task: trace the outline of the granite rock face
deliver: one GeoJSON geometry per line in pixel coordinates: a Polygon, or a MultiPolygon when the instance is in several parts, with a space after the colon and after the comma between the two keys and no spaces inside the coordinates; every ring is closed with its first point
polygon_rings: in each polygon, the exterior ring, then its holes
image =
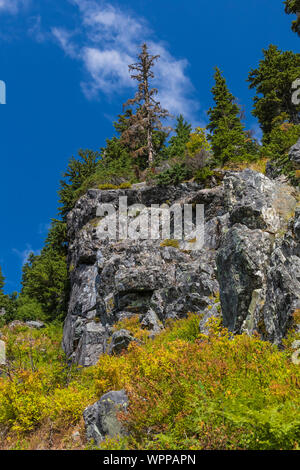
{"type": "MultiPolygon", "coordinates": [[[[71,291],[68,314],[65,320],[63,346],[70,360],[85,366],[95,364],[102,353],[112,351],[113,339],[119,338],[123,348],[132,335],[130,331],[121,339],[122,333],[115,331],[114,325],[120,320],[138,314],[142,326],[149,330],[149,335],[155,335],[163,328],[166,321],[171,318],[181,318],[192,312],[204,315],[200,325],[202,331],[206,331],[206,323],[210,316],[222,313],[224,324],[235,333],[259,331],[264,339],[280,342],[290,322],[293,311],[297,308],[299,293],[299,247],[300,221],[298,211],[294,217],[297,204],[295,190],[282,182],[273,181],[261,174],[251,170],[239,172],[225,172],[223,182],[215,188],[205,189],[194,183],[187,183],[172,187],[138,185],[126,190],[90,190],[81,198],[68,216],[69,260],[71,291]],[[99,230],[112,216],[97,217],[97,207],[101,204],[112,204],[117,210],[120,196],[127,197],[127,205],[142,204],[149,207],[153,204],[189,204],[193,207],[198,204],[205,204],[204,246],[194,249],[194,238],[174,243],[172,232],[162,243],[162,239],[123,239],[109,240],[102,237],[99,230]],[[219,291],[221,307],[216,304],[219,291]]],[[[142,207],[129,219],[139,223],[145,215],[142,207]]]]}
{"type": "Polygon", "coordinates": [[[217,258],[218,276],[224,325],[235,333],[246,332],[252,335],[256,330],[263,339],[280,344],[288,328],[292,322],[293,313],[300,307],[299,258],[299,214],[294,189],[277,181],[272,181],[260,174],[246,170],[238,175],[230,176],[224,179],[224,185],[228,187],[227,196],[230,223],[227,233],[223,236],[217,258]]]}
{"type": "Polygon", "coordinates": [[[120,320],[135,315],[139,316],[142,325],[153,335],[161,330],[166,320],[170,318],[182,318],[189,312],[200,312],[213,302],[212,297],[217,294],[219,288],[216,276],[215,253],[220,241],[222,227],[228,222],[223,209],[223,188],[201,189],[198,185],[190,183],[174,187],[140,187],[127,190],[91,190],[79,200],[75,208],[69,215],[68,221],[70,242],[69,257],[71,284],[71,292],[68,315],[65,321],[63,345],[65,351],[72,361],[85,366],[95,364],[102,353],[110,351],[110,338],[115,333],[114,324],[120,320]],[[120,196],[127,197],[128,205],[143,204],[148,207],[152,204],[166,204],[170,206],[174,203],[189,204],[207,204],[206,237],[204,248],[200,250],[192,250],[193,240],[163,246],[162,239],[153,240],[133,239],[114,240],[100,239],[98,228],[101,220],[96,218],[97,206],[101,203],[112,203],[117,209],[120,196]]]}

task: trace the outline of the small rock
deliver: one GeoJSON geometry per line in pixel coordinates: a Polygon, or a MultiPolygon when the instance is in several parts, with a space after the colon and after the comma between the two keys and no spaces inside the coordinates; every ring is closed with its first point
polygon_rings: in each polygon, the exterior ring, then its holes
{"type": "Polygon", "coordinates": [[[125,390],[119,391],[111,391],[102,396],[99,401],[85,409],[83,414],[86,430],[86,436],[89,441],[93,441],[97,445],[107,437],[112,438],[120,437],[127,435],[118,418],[118,413],[122,411],[126,413],[128,405],[128,400],[125,390]]]}
{"type": "Polygon", "coordinates": [[[118,331],[117,331],[113,334],[111,338],[111,342],[109,345],[108,350],[108,354],[113,355],[117,355],[128,348],[129,344],[133,341],[135,341],[135,339],[128,330],[122,329],[118,331]]]}
{"type": "Polygon", "coordinates": [[[221,311],[221,305],[219,301],[218,303],[216,303],[211,306],[207,307],[203,313],[203,316],[199,323],[199,329],[201,334],[208,335],[209,331],[208,323],[211,318],[219,318],[222,316],[221,311]]]}
{"type": "Polygon", "coordinates": [[[72,435],[72,439],[75,443],[76,442],[80,441],[81,437],[80,438],[80,433],[77,431],[75,431],[72,435]]]}
{"type": "Polygon", "coordinates": [[[39,321],[27,321],[25,322],[26,326],[27,326],[31,328],[40,329],[45,328],[45,324],[43,322],[39,321]]]}
{"type": "Polygon", "coordinates": [[[17,327],[25,326],[27,325],[23,322],[19,320],[15,320],[11,322],[10,322],[8,326],[11,329],[13,329],[17,327]]]}

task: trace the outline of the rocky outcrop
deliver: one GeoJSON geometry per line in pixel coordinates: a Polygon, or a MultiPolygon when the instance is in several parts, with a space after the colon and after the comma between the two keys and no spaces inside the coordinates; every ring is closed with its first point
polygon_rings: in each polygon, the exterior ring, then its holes
{"type": "Polygon", "coordinates": [[[68,316],[65,320],[63,346],[68,356],[77,363],[87,366],[95,363],[101,354],[108,351],[108,340],[115,331],[113,327],[118,321],[133,315],[139,315],[142,326],[148,329],[150,335],[157,334],[168,318],[181,318],[189,312],[200,312],[213,302],[212,297],[219,291],[215,266],[215,250],[220,242],[222,226],[227,224],[223,206],[223,188],[203,189],[197,185],[191,183],[173,187],[140,187],[127,190],[113,190],[107,191],[91,190],[79,200],[75,208],[70,214],[68,220],[70,242],[69,257],[72,285],[68,316]],[[118,208],[119,196],[127,196],[129,204],[143,204],[148,207],[152,204],[160,204],[167,203],[170,207],[174,202],[193,205],[207,203],[206,226],[206,249],[192,250],[193,239],[186,250],[186,245],[179,242],[169,246],[161,240],[103,240],[99,235],[98,229],[99,221],[95,216],[97,207],[100,203],[110,203],[118,208]]]}
{"type": "Polygon", "coordinates": [[[299,212],[296,208],[295,194],[293,188],[272,181],[260,174],[249,171],[224,178],[224,184],[228,189],[227,194],[230,225],[222,240],[217,258],[218,276],[224,326],[236,333],[246,332],[252,334],[256,331],[265,339],[280,344],[283,337],[292,321],[293,314],[300,306],[299,261],[300,247],[297,233],[299,222],[299,212]]]}
{"type": "MultiPolygon", "coordinates": [[[[250,170],[239,172],[225,172],[223,183],[213,189],[205,189],[194,183],[188,183],[173,187],[150,187],[144,184],[135,186],[130,189],[104,191],[91,189],[80,199],[68,216],[69,256],[71,291],[68,314],[65,320],[63,346],[70,360],[85,366],[95,364],[103,352],[113,353],[112,348],[118,353],[118,344],[127,347],[131,334],[125,338],[122,332],[116,332],[115,325],[118,321],[138,314],[142,326],[149,330],[149,336],[161,331],[167,319],[185,317],[189,311],[204,314],[199,327],[203,332],[207,331],[207,322],[212,315],[220,314],[220,307],[215,304],[219,290],[224,324],[235,333],[259,331],[263,338],[279,343],[287,329],[299,298],[299,241],[300,223],[298,213],[294,216],[297,203],[295,190],[281,181],[273,181],[261,174],[250,170]],[[204,204],[205,210],[204,246],[194,249],[194,239],[190,238],[188,242],[174,241],[172,232],[169,240],[136,238],[109,240],[100,236],[99,227],[112,216],[97,218],[97,206],[109,203],[118,208],[120,196],[126,196],[128,205],[143,204],[149,208],[152,204],[191,204],[204,204]]],[[[131,217],[137,224],[145,214],[142,208],[131,217]]]]}
{"type": "Polygon", "coordinates": [[[102,396],[99,401],[85,409],[83,414],[86,431],[86,436],[88,440],[94,442],[94,444],[98,445],[106,438],[114,438],[126,435],[126,432],[118,418],[118,414],[127,411],[128,403],[126,392],[122,390],[120,391],[111,391],[102,396]]]}

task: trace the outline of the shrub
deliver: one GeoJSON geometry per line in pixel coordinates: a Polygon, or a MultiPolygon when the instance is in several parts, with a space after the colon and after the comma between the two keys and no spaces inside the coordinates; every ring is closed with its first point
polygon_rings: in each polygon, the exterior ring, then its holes
{"type": "Polygon", "coordinates": [[[187,179],[189,176],[188,170],[184,163],[175,163],[172,167],[168,169],[157,175],[156,174],[155,180],[159,186],[160,185],[164,186],[171,185],[176,185],[187,179]]]}
{"type": "Polygon", "coordinates": [[[170,247],[179,248],[179,241],[174,239],[167,239],[163,241],[160,244],[161,247],[170,247]]]}

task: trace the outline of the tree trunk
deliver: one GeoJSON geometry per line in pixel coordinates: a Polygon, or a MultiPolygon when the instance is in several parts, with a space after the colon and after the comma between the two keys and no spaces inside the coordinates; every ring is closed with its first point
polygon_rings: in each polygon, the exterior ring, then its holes
{"type": "Polygon", "coordinates": [[[153,150],[152,135],[151,130],[149,125],[148,130],[148,137],[147,135],[148,143],[148,160],[149,166],[151,166],[153,162],[153,150]]]}

